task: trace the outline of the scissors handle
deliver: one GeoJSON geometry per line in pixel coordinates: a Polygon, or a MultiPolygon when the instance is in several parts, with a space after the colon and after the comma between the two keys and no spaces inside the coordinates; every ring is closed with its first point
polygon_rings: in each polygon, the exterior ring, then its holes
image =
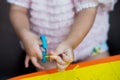
{"type": "Polygon", "coordinates": [[[45,35],[41,35],[40,38],[42,42],[42,43],[41,47],[45,50],[42,51],[42,61],[44,64],[47,60],[46,55],[47,57],[47,49],[48,47],[46,37],[45,35]]]}
{"type": "Polygon", "coordinates": [[[47,59],[46,57],[47,55],[45,51],[42,51],[42,56],[43,56],[41,61],[43,62],[41,63],[46,63],[47,59]]]}
{"type": "Polygon", "coordinates": [[[49,48],[48,47],[46,37],[45,35],[41,35],[40,38],[42,42],[42,47],[45,49],[49,48]]]}

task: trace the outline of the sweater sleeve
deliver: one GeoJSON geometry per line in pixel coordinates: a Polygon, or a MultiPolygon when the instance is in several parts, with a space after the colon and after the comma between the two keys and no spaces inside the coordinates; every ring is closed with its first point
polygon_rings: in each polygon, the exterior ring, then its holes
{"type": "Polygon", "coordinates": [[[110,11],[114,9],[114,6],[117,1],[118,0],[75,0],[75,8],[77,12],[78,12],[84,9],[92,7],[98,7],[105,11],[110,11]]]}
{"type": "Polygon", "coordinates": [[[30,6],[30,0],[7,0],[7,2],[11,4],[15,4],[15,5],[27,8],[31,7],[30,6]]]}

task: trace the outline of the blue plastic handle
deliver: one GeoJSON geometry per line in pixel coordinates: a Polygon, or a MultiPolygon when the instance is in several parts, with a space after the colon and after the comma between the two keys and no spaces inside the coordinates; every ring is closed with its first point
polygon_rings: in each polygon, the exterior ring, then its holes
{"type": "Polygon", "coordinates": [[[42,42],[42,45],[41,45],[44,50],[43,52],[42,50],[42,58],[43,56],[42,61],[44,64],[47,60],[46,55],[47,57],[47,49],[48,47],[46,37],[45,35],[41,35],[40,38],[42,42]]]}
{"type": "Polygon", "coordinates": [[[47,55],[45,51],[42,51],[42,57],[43,55],[42,62],[45,63],[46,63],[47,59],[46,57],[47,55]]]}
{"type": "Polygon", "coordinates": [[[42,42],[42,46],[45,50],[46,49],[48,48],[47,43],[46,36],[45,35],[41,35],[40,38],[42,42]]]}

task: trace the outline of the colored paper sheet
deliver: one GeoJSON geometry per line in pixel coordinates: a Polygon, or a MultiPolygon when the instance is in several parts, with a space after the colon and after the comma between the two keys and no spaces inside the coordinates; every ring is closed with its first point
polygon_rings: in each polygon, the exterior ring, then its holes
{"type": "Polygon", "coordinates": [[[68,70],[62,72],[58,72],[53,69],[53,70],[48,71],[38,72],[31,74],[25,75],[18,77],[10,79],[8,80],[120,80],[120,55],[116,56],[115,56],[103,59],[90,61],[76,64],[75,65],[71,65],[68,70]]]}

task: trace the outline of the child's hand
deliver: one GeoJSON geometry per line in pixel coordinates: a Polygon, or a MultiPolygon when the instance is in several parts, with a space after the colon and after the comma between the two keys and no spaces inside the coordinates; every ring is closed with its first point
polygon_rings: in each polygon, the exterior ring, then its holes
{"type": "Polygon", "coordinates": [[[26,32],[25,36],[26,36],[23,40],[22,42],[26,52],[27,52],[26,58],[25,61],[25,67],[29,67],[29,60],[31,60],[34,66],[40,69],[44,69],[45,68],[38,63],[38,59],[41,60],[42,58],[42,53],[40,49],[40,45],[42,44],[40,38],[39,40],[39,36],[36,35],[31,32],[26,32]]]}
{"type": "Polygon", "coordinates": [[[73,51],[72,47],[67,44],[67,43],[64,42],[60,44],[59,45],[56,50],[55,52],[52,52],[53,54],[51,58],[56,60],[58,69],[61,71],[65,70],[69,65],[70,65],[71,61],[72,63],[74,58],[73,51]]]}

